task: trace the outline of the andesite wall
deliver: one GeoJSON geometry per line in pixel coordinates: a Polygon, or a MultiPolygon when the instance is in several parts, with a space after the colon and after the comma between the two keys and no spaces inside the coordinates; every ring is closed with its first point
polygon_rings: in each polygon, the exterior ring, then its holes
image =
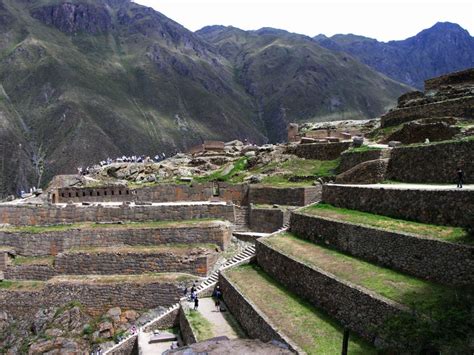
{"type": "Polygon", "coordinates": [[[248,202],[252,204],[273,204],[293,206],[303,206],[318,201],[321,197],[321,186],[299,187],[281,187],[281,188],[257,185],[252,185],[249,189],[249,195],[248,202]]]}
{"type": "Polygon", "coordinates": [[[473,224],[474,206],[474,191],[458,189],[447,190],[443,189],[418,190],[412,189],[399,189],[390,185],[386,185],[379,187],[371,187],[347,185],[341,185],[325,184],[323,188],[323,202],[339,207],[363,211],[386,216],[432,224],[467,227],[473,224]]]}
{"type": "Polygon", "coordinates": [[[222,221],[214,221],[212,222],[202,222],[196,225],[177,224],[172,226],[161,226],[149,228],[129,228],[125,225],[112,228],[95,228],[73,229],[65,231],[44,232],[40,233],[14,232],[7,232],[0,230],[0,246],[8,246],[15,250],[17,254],[24,256],[38,256],[55,255],[66,251],[72,248],[95,247],[110,247],[120,245],[154,245],[172,243],[205,243],[216,244],[223,250],[229,245],[231,238],[231,223],[222,221]]]}
{"type": "Polygon", "coordinates": [[[338,158],[342,152],[350,148],[352,142],[339,142],[335,143],[319,143],[301,144],[289,146],[286,153],[295,155],[301,158],[309,159],[322,160],[334,160],[338,158]]]}
{"type": "Polygon", "coordinates": [[[429,280],[451,285],[463,286],[474,285],[474,246],[449,243],[434,239],[425,238],[398,232],[392,232],[381,229],[315,216],[306,215],[302,213],[291,213],[291,232],[304,239],[317,243],[324,244],[358,257],[429,280]]]}
{"type": "Polygon", "coordinates": [[[426,104],[417,106],[398,108],[390,111],[381,117],[381,128],[398,125],[403,123],[422,118],[435,117],[443,117],[448,116],[468,118],[474,118],[474,96],[467,96],[469,97],[464,97],[426,104]]]}
{"type": "Polygon", "coordinates": [[[443,142],[425,145],[420,145],[399,147],[392,150],[388,168],[388,179],[403,182],[444,183],[450,183],[455,185],[457,181],[457,170],[459,166],[464,170],[465,176],[465,183],[470,184],[474,183],[474,139],[451,142],[443,142]]]}
{"type": "Polygon", "coordinates": [[[6,310],[15,317],[32,317],[40,308],[53,307],[58,307],[72,301],[77,301],[84,305],[90,313],[97,314],[105,313],[111,307],[120,307],[124,309],[149,309],[161,306],[166,307],[176,303],[182,295],[182,282],[161,282],[157,281],[143,282],[137,282],[125,281],[101,283],[72,281],[57,281],[53,279],[47,282],[42,289],[32,291],[22,290],[0,290],[0,309],[6,310]]]}
{"type": "Polygon", "coordinates": [[[59,274],[52,265],[32,264],[34,265],[25,265],[9,266],[4,272],[4,278],[8,280],[38,280],[45,281],[50,279],[59,274]]]}
{"type": "Polygon", "coordinates": [[[341,154],[340,159],[341,157],[340,163],[337,170],[339,174],[340,173],[344,172],[350,169],[363,162],[384,158],[388,157],[390,151],[382,149],[373,149],[365,151],[359,152],[355,151],[353,152],[349,151],[349,150],[341,154]]]}
{"type": "Polygon", "coordinates": [[[260,238],[256,243],[257,262],[267,274],[281,283],[291,291],[303,298],[315,306],[322,309],[337,320],[344,326],[355,332],[370,342],[381,337],[380,331],[383,324],[390,318],[401,314],[408,310],[401,305],[371,292],[366,289],[340,279],[324,270],[306,265],[281,252],[274,249],[265,243],[265,238],[260,238]]]}
{"type": "Polygon", "coordinates": [[[205,219],[222,219],[234,222],[234,208],[232,204],[214,203],[206,204],[193,204],[155,205],[131,206],[127,205],[113,206],[80,206],[69,204],[65,206],[49,205],[36,206],[0,205],[0,224],[21,225],[41,225],[84,222],[119,221],[175,220],[205,219]]]}
{"type": "Polygon", "coordinates": [[[250,209],[249,220],[249,225],[250,229],[254,232],[265,233],[270,233],[280,229],[283,225],[289,221],[290,215],[289,211],[278,208],[257,208],[253,207],[250,209]]]}
{"type": "Polygon", "coordinates": [[[239,324],[245,331],[250,338],[254,339],[258,339],[264,342],[270,342],[274,340],[286,344],[289,348],[297,353],[303,353],[301,349],[289,338],[284,334],[268,319],[266,315],[257,308],[230,280],[224,272],[219,274],[219,284],[222,291],[224,301],[227,307],[239,324]]]}
{"type": "Polygon", "coordinates": [[[184,345],[190,345],[198,342],[197,334],[195,334],[191,325],[182,306],[181,306],[179,310],[179,325],[181,337],[183,341],[184,345]]]}
{"type": "Polygon", "coordinates": [[[169,184],[156,184],[155,186],[143,187],[133,189],[117,186],[102,187],[92,188],[88,187],[78,188],[71,187],[58,189],[52,193],[56,196],[52,196],[53,201],[63,203],[70,201],[76,202],[136,201],[159,202],[196,201],[205,201],[216,198],[226,201],[231,201],[237,204],[245,204],[248,188],[248,184],[241,184],[233,185],[222,182],[217,182],[213,183],[169,184]]]}
{"type": "Polygon", "coordinates": [[[150,272],[162,273],[165,272],[181,272],[206,277],[219,257],[216,252],[208,251],[189,250],[187,253],[179,254],[167,251],[127,252],[114,251],[102,252],[68,252],[59,254],[55,259],[54,268],[59,274],[74,275],[94,275],[137,274],[142,274],[150,272]]]}

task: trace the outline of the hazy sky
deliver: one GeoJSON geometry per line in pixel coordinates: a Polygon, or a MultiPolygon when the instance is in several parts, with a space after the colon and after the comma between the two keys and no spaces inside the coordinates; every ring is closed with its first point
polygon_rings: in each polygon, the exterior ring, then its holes
{"type": "Polygon", "coordinates": [[[337,33],[353,33],[363,35],[385,41],[403,39],[414,35],[423,29],[430,27],[439,21],[448,21],[458,23],[474,36],[474,1],[456,0],[433,1],[427,0],[372,0],[366,1],[344,0],[238,0],[207,0],[203,1],[189,0],[133,0],[137,3],[152,7],[172,19],[178,22],[187,28],[194,31],[208,25],[230,25],[248,30],[257,29],[263,27],[272,27],[312,36],[322,33],[330,36],[337,33]]]}

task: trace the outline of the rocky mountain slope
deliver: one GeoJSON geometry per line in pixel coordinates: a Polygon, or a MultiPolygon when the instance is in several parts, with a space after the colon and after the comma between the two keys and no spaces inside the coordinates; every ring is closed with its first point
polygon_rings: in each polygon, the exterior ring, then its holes
{"type": "Polygon", "coordinates": [[[350,34],[346,35],[335,35],[329,38],[323,35],[319,35],[314,38],[322,47],[348,53],[374,69],[397,81],[422,89],[424,80],[451,72],[474,67],[474,38],[464,29],[456,24],[445,22],[436,24],[432,27],[422,31],[416,35],[407,39],[399,41],[380,42],[374,39],[350,34]]]}
{"type": "Polygon", "coordinates": [[[409,89],[381,75],[347,55],[327,50],[316,44],[309,37],[269,28],[264,28],[257,31],[244,31],[233,27],[211,26],[196,32],[216,47],[221,55],[228,59],[235,68],[237,80],[256,101],[259,114],[265,124],[269,136],[272,141],[281,141],[286,137],[286,122],[301,121],[372,118],[387,110],[392,104],[392,98],[409,89]]]}
{"type": "Polygon", "coordinates": [[[150,8],[144,7],[127,0],[0,0],[0,123],[2,163],[0,173],[1,195],[45,183],[58,173],[73,173],[78,166],[85,166],[110,156],[141,154],[154,156],[158,152],[170,153],[188,148],[206,139],[246,139],[257,143],[282,139],[287,121],[329,119],[336,117],[366,118],[380,115],[408,88],[375,72],[348,56],[322,48],[307,37],[288,34],[284,31],[264,30],[240,34],[239,40],[247,41],[239,55],[229,56],[222,47],[224,43],[215,31],[194,33],[150,8]]]}

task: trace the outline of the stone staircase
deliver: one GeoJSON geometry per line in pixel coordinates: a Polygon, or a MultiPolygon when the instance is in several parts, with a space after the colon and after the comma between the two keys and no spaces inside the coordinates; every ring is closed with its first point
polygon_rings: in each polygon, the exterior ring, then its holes
{"type": "MultiPolygon", "coordinates": [[[[208,290],[217,283],[220,271],[249,262],[255,255],[255,246],[251,245],[246,248],[223,264],[219,269],[215,271],[203,281],[201,283],[197,288],[197,294],[199,295],[208,290]]],[[[120,349],[127,343],[137,341],[139,332],[147,332],[147,330],[162,319],[179,309],[180,305],[179,302],[170,306],[158,316],[139,328],[137,334],[133,334],[124,339],[110,348],[105,350],[102,354],[121,354],[120,349]]],[[[179,301],[186,301],[185,296],[179,301]]]]}

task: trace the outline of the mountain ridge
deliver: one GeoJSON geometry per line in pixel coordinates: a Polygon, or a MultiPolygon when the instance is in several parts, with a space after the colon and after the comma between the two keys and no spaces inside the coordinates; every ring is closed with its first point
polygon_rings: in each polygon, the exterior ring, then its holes
{"type": "Polygon", "coordinates": [[[353,56],[369,66],[395,80],[422,90],[424,80],[452,72],[474,67],[474,39],[467,30],[463,29],[460,25],[448,22],[438,22],[431,27],[423,30],[413,36],[403,40],[394,40],[386,42],[381,42],[372,38],[351,34],[339,34],[329,37],[322,35],[318,35],[312,38],[321,45],[329,49],[343,52],[353,56]]]}

